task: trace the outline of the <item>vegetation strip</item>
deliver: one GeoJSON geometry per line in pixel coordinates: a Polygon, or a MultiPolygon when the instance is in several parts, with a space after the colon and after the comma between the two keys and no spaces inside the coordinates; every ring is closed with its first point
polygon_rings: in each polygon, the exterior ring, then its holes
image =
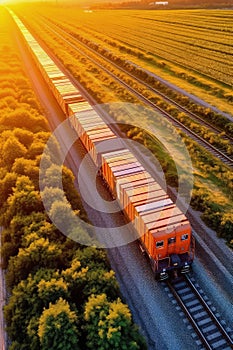
{"type": "MultiPolygon", "coordinates": [[[[132,349],[146,349],[146,345],[132,321],[132,317],[128,307],[119,300],[119,288],[113,272],[110,268],[104,251],[89,247],[85,248],[68,239],[53,226],[44,210],[40,196],[38,182],[40,158],[49,135],[47,122],[40,112],[40,108],[20,63],[14,40],[9,34],[13,29],[13,25],[6,11],[0,8],[1,24],[1,90],[0,98],[1,112],[1,132],[0,136],[1,168],[0,189],[2,206],[1,211],[1,223],[5,228],[2,234],[2,255],[4,259],[4,267],[7,268],[6,279],[10,294],[8,303],[4,310],[8,334],[12,340],[9,349],[57,349],[58,345],[66,349],[95,349],[107,344],[118,350],[120,345],[132,349]]],[[[70,205],[78,216],[86,217],[73,183],[74,177],[69,169],[63,167],[63,187],[70,205]]],[[[55,179],[58,173],[57,165],[50,158],[48,160],[51,165],[49,169],[51,177],[55,179]]],[[[58,190],[55,185],[47,188],[43,194],[51,197],[58,190]]],[[[65,211],[64,203],[57,202],[50,211],[65,211]]]]}
{"type": "MultiPolygon", "coordinates": [[[[195,180],[191,203],[194,209],[202,211],[202,217],[206,223],[216,231],[220,237],[224,237],[232,248],[233,242],[233,221],[232,200],[233,196],[232,189],[232,172],[218,161],[212,157],[201,147],[183,135],[193,162],[195,175],[195,180]],[[217,197],[214,193],[218,193],[217,197]]],[[[92,65],[86,61],[86,59],[73,50],[69,52],[68,48],[64,52],[64,41],[59,43],[59,39],[54,35],[52,38],[45,28],[43,28],[43,37],[47,44],[54,52],[70,71],[74,76],[94,97],[99,102],[108,102],[117,97],[124,101],[134,102],[131,95],[124,90],[120,90],[119,87],[92,65]]],[[[154,145],[149,137],[147,137],[135,127],[132,131],[126,130],[128,136],[142,143],[152,151],[160,160],[168,180],[170,179],[169,184],[176,185],[174,169],[171,164],[171,160],[159,149],[158,145],[154,145]]],[[[37,24],[37,16],[32,24],[30,20],[30,26],[41,35],[42,27],[37,24]]]]}

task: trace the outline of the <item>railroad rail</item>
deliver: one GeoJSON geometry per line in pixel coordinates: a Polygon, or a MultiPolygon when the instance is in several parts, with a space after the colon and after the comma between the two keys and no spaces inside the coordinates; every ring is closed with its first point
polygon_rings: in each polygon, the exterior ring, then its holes
{"type": "MultiPolygon", "coordinates": [[[[218,134],[219,134],[223,131],[218,128],[201,117],[195,113],[194,113],[163,93],[159,90],[153,87],[141,79],[129,72],[118,64],[104,56],[104,55],[95,50],[73,35],[69,33],[53,22],[52,25],[59,29],[61,31],[66,35],[76,41],[95,55],[101,57],[99,58],[103,59],[117,69],[130,77],[146,87],[147,89],[161,97],[167,102],[175,106],[176,108],[185,113],[194,120],[198,122],[202,125],[207,127],[214,132],[218,134]]],[[[232,137],[228,135],[224,135],[223,137],[224,139],[230,141],[233,145],[233,137],[232,137]]],[[[137,68],[141,68],[140,67],[133,63],[134,62],[129,62],[129,63],[137,68]]]]}
{"type": "MultiPolygon", "coordinates": [[[[230,167],[233,167],[233,157],[228,155],[221,149],[219,149],[207,141],[202,137],[183,124],[181,122],[158,106],[129,85],[129,84],[125,82],[116,75],[110,71],[100,63],[95,60],[86,53],[79,49],[56,30],[49,25],[43,21],[44,25],[52,32],[62,40],[74,50],[85,56],[93,63],[110,76],[129,91],[133,94],[141,101],[147,105],[158,111],[171,122],[174,126],[178,128],[187,135],[195,141],[213,155],[219,159],[224,163],[230,167]]],[[[72,40],[79,42],[79,40],[75,38],[70,34],[65,31],[59,27],[56,26],[62,33],[72,38],[72,40]]],[[[141,82],[139,79],[134,77],[134,79],[141,82]]],[[[125,73],[129,75],[128,71],[124,71],[125,73]]],[[[96,55],[96,51],[93,50],[95,55],[96,55]]],[[[106,60],[101,54],[100,56],[106,60]]],[[[88,47],[87,45],[88,50],[92,50],[88,47]]],[[[178,104],[181,108],[185,108],[183,107],[178,104]]],[[[190,113],[189,111],[185,113],[190,113]]]]}
{"type": "MultiPolygon", "coordinates": [[[[225,86],[232,87],[232,84],[229,83],[219,78],[215,78],[212,76],[203,71],[197,69],[189,65],[185,65],[180,62],[179,61],[174,59],[172,60],[161,55],[156,52],[156,54],[152,52],[148,52],[151,54],[156,56],[157,58],[162,59],[166,59],[166,61],[170,62],[174,64],[174,63],[180,67],[187,69],[187,68],[196,73],[211,80],[225,85],[225,86]]],[[[124,44],[132,46],[137,49],[138,47],[129,42],[124,38],[124,40],[121,40],[124,44]]],[[[213,72],[214,71],[217,73],[219,73],[219,71],[213,68],[213,72]]],[[[137,42],[139,42],[139,40],[137,37],[137,42]]],[[[168,51],[163,50],[163,52],[167,52],[168,51]]],[[[201,57],[204,57],[202,56],[198,55],[201,57]]],[[[90,26],[89,29],[91,29],[90,26]]],[[[143,42],[141,41],[140,41],[141,43],[143,42]]],[[[178,57],[177,54],[176,56],[178,57]]]]}
{"type": "Polygon", "coordinates": [[[229,350],[233,348],[233,331],[229,329],[227,331],[222,323],[217,317],[215,308],[209,306],[206,300],[206,297],[198,288],[188,275],[186,275],[171,281],[167,281],[165,286],[168,286],[168,290],[172,292],[172,295],[175,299],[192,326],[200,341],[202,349],[213,350],[229,350]]]}
{"type": "Polygon", "coordinates": [[[221,349],[222,349],[222,348],[221,347],[221,349]]]}

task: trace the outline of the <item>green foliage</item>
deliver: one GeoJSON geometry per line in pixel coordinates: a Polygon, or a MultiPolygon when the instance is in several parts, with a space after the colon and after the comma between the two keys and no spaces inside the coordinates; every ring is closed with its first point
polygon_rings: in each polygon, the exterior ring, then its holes
{"type": "Polygon", "coordinates": [[[66,198],[63,190],[57,187],[48,187],[46,186],[41,194],[42,199],[45,206],[47,210],[51,210],[52,204],[58,202],[62,202],[67,203],[67,199],[66,198]]]}
{"type": "MultiPolygon", "coordinates": [[[[6,202],[8,197],[13,194],[13,188],[15,187],[17,179],[17,174],[15,173],[7,173],[4,177],[4,178],[0,180],[0,204],[1,202],[3,206],[5,202],[6,202]]],[[[5,209],[5,206],[4,207],[5,209]]]]}
{"type": "Polygon", "coordinates": [[[62,167],[58,166],[60,165],[53,164],[46,170],[45,175],[42,179],[43,186],[46,187],[62,188],[62,167]]]}
{"type": "Polygon", "coordinates": [[[91,247],[87,247],[83,249],[77,249],[75,253],[75,258],[80,262],[82,267],[84,267],[88,266],[90,268],[95,269],[101,268],[110,270],[110,264],[107,257],[106,251],[97,248],[91,247]]]}
{"type": "Polygon", "coordinates": [[[105,294],[95,296],[91,296],[85,306],[84,316],[86,321],[85,328],[87,335],[87,349],[93,350],[97,348],[102,350],[109,349],[119,350],[128,349],[133,350],[146,349],[146,346],[142,338],[138,333],[137,328],[133,325],[130,312],[127,306],[120,301],[119,299],[113,302],[109,302],[105,294]]]}
{"type": "Polygon", "coordinates": [[[27,129],[34,133],[41,131],[47,130],[48,129],[48,125],[46,119],[42,116],[41,116],[37,113],[27,110],[26,109],[22,107],[18,107],[18,108],[11,112],[6,116],[2,118],[1,123],[7,127],[14,128],[18,128],[27,129]]]}
{"type": "Polygon", "coordinates": [[[71,311],[70,307],[67,301],[66,301],[61,298],[54,304],[50,304],[49,308],[44,310],[40,318],[39,323],[38,335],[39,335],[41,347],[42,350],[57,350],[61,349],[68,350],[79,349],[79,334],[77,324],[77,317],[74,311],[71,311]]]}
{"type": "Polygon", "coordinates": [[[68,287],[66,283],[62,278],[58,279],[53,278],[48,281],[47,281],[43,279],[39,282],[38,287],[38,295],[41,299],[45,305],[47,307],[48,307],[50,302],[55,303],[60,297],[67,300],[69,297],[68,291],[68,287]]]}
{"type": "MultiPolygon", "coordinates": [[[[16,286],[13,289],[10,296],[8,304],[5,306],[4,311],[5,320],[7,325],[7,331],[12,340],[17,341],[29,347],[31,344],[31,336],[34,328],[35,337],[37,340],[34,339],[35,342],[39,341],[37,334],[38,322],[32,327],[31,321],[34,317],[39,318],[43,310],[43,307],[48,307],[48,301],[43,299],[43,294],[41,299],[38,293],[38,286],[41,281],[57,280],[61,279],[55,270],[47,269],[41,269],[33,276],[29,275],[27,279],[22,281],[16,286]]],[[[57,293],[58,298],[61,296],[57,293]]],[[[35,320],[32,322],[35,323],[35,320]]]]}
{"type": "MultiPolygon", "coordinates": [[[[4,267],[6,268],[8,264],[9,258],[17,254],[18,250],[22,243],[22,237],[26,234],[30,235],[30,232],[34,232],[36,231],[39,235],[39,229],[45,225],[46,221],[46,215],[43,213],[32,213],[31,215],[25,216],[15,215],[11,221],[9,228],[3,231],[2,238],[2,248],[1,250],[3,262],[4,267]]],[[[49,234],[49,229],[48,232],[49,234]]]]}
{"type": "Polygon", "coordinates": [[[31,180],[26,176],[21,176],[17,179],[15,188],[13,190],[13,194],[8,197],[7,203],[8,207],[4,216],[4,225],[8,225],[15,215],[21,215],[21,216],[25,215],[25,216],[29,215],[33,212],[42,212],[43,208],[39,192],[35,190],[35,188],[31,180]]]}
{"type": "Polygon", "coordinates": [[[84,220],[84,221],[88,221],[85,212],[80,195],[76,189],[74,185],[74,176],[70,169],[63,167],[62,176],[62,182],[64,191],[66,195],[66,197],[68,201],[71,205],[74,211],[75,210],[79,210],[80,212],[80,218],[84,220]]]}
{"type": "MultiPolygon", "coordinates": [[[[114,300],[119,294],[119,287],[117,281],[116,281],[114,272],[111,270],[106,270],[106,267],[102,268],[98,265],[96,266],[92,263],[85,263],[84,259],[81,263],[77,258],[73,258],[72,262],[70,267],[63,271],[63,276],[65,280],[69,285],[70,292],[73,299],[77,305],[81,305],[87,300],[90,295],[95,294],[99,294],[102,292],[108,295],[109,299],[114,300]]],[[[89,251],[93,248],[89,248],[89,251]]]]}
{"type": "Polygon", "coordinates": [[[35,272],[42,268],[59,268],[61,265],[61,249],[55,243],[51,243],[48,239],[40,238],[35,237],[35,239],[26,249],[19,248],[18,255],[10,258],[7,272],[6,276],[6,280],[8,287],[12,287],[18,283],[23,279],[27,278],[30,272],[35,272]]]}
{"type": "Polygon", "coordinates": [[[53,203],[49,212],[49,215],[52,220],[56,225],[64,234],[69,235],[69,234],[75,226],[76,221],[76,217],[75,212],[73,212],[70,204],[69,204],[66,199],[65,203],[64,201],[56,201],[53,203]]]}
{"type": "Polygon", "coordinates": [[[12,136],[8,139],[5,142],[1,150],[2,162],[2,163],[10,169],[14,162],[16,158],[20,158],[25,156],[27,152],[27,150],[25,146],[21,143],[19,142],[17,138],[12,136]]]}
{"type": "Polygon", "coordinates": [[[36,163],[37,162],[30,159],[21,158],[17,158],[14,163],[12,167],[12,171],[19,175],[24,175],[28,177],[29,177],[36,189],[38,189],[39,173],[39,168],[36,163]]]}

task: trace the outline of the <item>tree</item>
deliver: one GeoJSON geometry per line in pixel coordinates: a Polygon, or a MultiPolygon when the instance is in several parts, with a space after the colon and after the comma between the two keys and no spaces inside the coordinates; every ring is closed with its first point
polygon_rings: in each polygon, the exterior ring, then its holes
{"type": "MultiPolygon", "coordinates": [[[[1,202],[3,206],[5,202],[6,202],[8,198],[13,192],[13,188],[16,184],[17,178],[17,174],[15,173],[7,173],[4,178],[0,180],[0,204],[1,202]]],[[[4,208],[5,210],[5,205],[4,208]]]]}
{"type": "MultiPolygon", "coordinates": [[[[37,321],[43,312],[43,308],[48,306],[47,300],[39,297],[38,292],[38,286],[41,281],[60,280],[59,272],[52,269],[41,268],[33,277],[30,273],[27,279],[21,281],[18,285],[14,287],[11,293],[7,304],[4,308],[4,313],[8,334],[13,341],[18,341],[21,345],[31,349],[32,337],[34,342],[40,341],[37,335],[38,327],[38,322],[34,322],[36,318],[37,321]],[[34,339],[33,332],[36,336],[34,339]],[[34,316],[34,320],[32,320],[34,316]]],[[[39,345],[38,347],[34,349],[39,349],[39,345]]]]}
{"type": "Polygon", "coordinates": [[[84,314],[85,322],[86,320],[85,326],[87,341],[87,349],[93,350],[96,349],[106,350],[110,349],[115,350],[133,350],[146,349],[146,345],[137,328],[133,323],[131,314],[127,306],[118,299],[113,302],[108,302],[106,294],[96,295],[92,295],[89,299],[85,306],[84,314]]]}
{"type": "Polygon", "coordinates": [[[220,226],[218,229],[218,231],[220,235],[225,237],[230,242],[233,238],[233,212],[227,212],[222,215],[220,226]]]}
{"type": "Polygon", "coordinates": [[[17,256],[12,257],[10,258],[7,272],[6,277],[7,286],[12,287],[17,284],[23,279],[27,278],[30,273],[36,273],[41,267],[46,268],[60,268],[61,264],[62,254],[61,248],[55,243],[51,243],[48,239],[40,238],[36,236],[33,242],[26,248],[20,248],[17,256]]]}
{"type": "Polygon", "coordinates": [[[37,223],[35,222],[31,222],[29,226],[24,228],[24,235],[21,242],[23,247],[27,247],[31,244],[33,240],[29,237],[35,233],[39,239],[40,238],[48,239],[52,242],[57,243],[62,243],[64,242],[66,238],[62,235],[61,234],[54,225],[49,222],[45,220],[37,223]]]}
{"type": "Polygon", "coordinates": [[[13,134],[19,141],[22,144],[28,149],[32,143],[34,138],[34,134],[31,131],[18,128],[17,128],[13,130],[13,134]]]}
{"type": "Polygon", "coordinates": [[[77,249],[74,257],[80,261],[82,267],[84,267],[88,266],[89,268],[96,269],[102,268],[103,269],[110,270],[110,264],[105,250],[96,248],[94,247],[87,247],[83,249],[77,249]]]}
{"type": "Polygon", "coordinates": [[[35,159],[37,156],[42,154],[44,150],[45,146],[45,144],[43,142],[35,140],[31,145],[28,150],[28,158],[31,159],[35,159]]]}
{"type": "Polygon", "coordinates": [[[88,297],[94,294],[106,293],[110,300],[114,300],[119,294],[119,286],[117,281],[115,277],[115,274],[113,270],[107,271],[106,269],[98,267],[91,267],[90,268],[88,264],[82,268],[80,261],[77,259],[73,259],[70,267],[63,271],[63,276],[65,280],[69,285],[71,296],[74,301],[77,305],[81,305],[88,300],[88,297]]]}
{"type": "Polygon", "coordinates": [[[74,311],[71,311],[70,307],[67,301],[66,301],[61,298],[54,304],[50,303],[49,308],[44,310],[39,320],[39,326],[38,333],[40,341],[41,346],[41,350],[60,350],[58,349],[68,350],[79,349],[79,334],[77,326],[77,316],[74,311]]]}
{"type": "Polygon", "coordinates": [[[33,183],[36,188],[38,188],[39,174],[39,168],[36,164],[36,162],[30,159],[21,158],[17,158],[14,163],[12,167],[12,171],[20,175],[23,175],[28,176],[33,183]]]}
{"type": "Polygon", "coordinates": [[[42,204],[39,192],[35,190],[35,188],[31,180],[26,176],[21,176],[17,179],[15,188],[13,190],[13,194],[8,198],[7,202],[8,206],[7,210],[4,215],[4,224],[8,226],[10,222],[15,215],[21,215],[21,216],[25,215],[25,216],[29,215],[33,212],[42,212],[44,208],[42,204]]]}
{"type": "Polygon", "coordinates": [[[24,240],[24,235],[28,237],[31,232],[37,232],[39,236],[40,230],[46,230],[46,232],[50,233],[49,227],[48,227],[46,222],[46,218],[45,214],[41,213],[35,213],[35,212],[30,215],[26,216],[22,216],[18,215],[14,216],[10,223],[9,228],[3,231],[2,236],[2,249],[1,251],[4,264],[4,268],[6,268],[10,257],[17,255],[19,247],[22,243],[25,247],[26,246],[22,240],[22,237],[24,240]]]}
{"type": "Polygon", "coordinates": [[[62,167],[58,166],[60,165],[52,164],[49,168],[45,170],[45,175],[42,179],[42,184],[43,182],[44,187],[48,187],[61,188],[62,190],[62,167]]]}
{"type": "Polygon", "coordinates": [[[27,151],[26,147],[23,144],[19,142],[17,138],[13,136],[11,136],[11,137],[7,139],[2,148],[2,159],[3,165],[5,165],[10,170],[16,158],[25,157],[27,151]]]}
{"type": "Polygon", "coordinates": [[[43,131],[48,130],[48,124],[45,118],[44,117],[39,115],[37,111],[28,108],[28,111],[24,106],[20,106],[6,116],[2,118],[1,122],[2,124],[12,128],[18,128],[27,129],[34,133],[38,132],[39,131],[43,131]]]}
{"type": "Polygon", "coordinates": [[[75,178],[71,170],[66,167],[63,167],[62,172],[62,182],[64,191],[69,202],[74,210],[80,210],[80,217],[85,220],[87,220],[86,211],[85,213],[80,195],[76,189],[74,185],[74,180],[75,178]]]}
{"type": "Polygon", "coordinates": [[[63,190],[57,187],[45,187],[43,191],[42,193],[41,191],[41,196],[45,207],[47,211],[51,209],[53,203],[58,201],[67,203],[67,199],[66,198],[63,190]]]}
{"type": "Polygon", "coordinates": [[[63,278],[57,279],[58,278],[53,278],[48,281],[47,281],[43,279],[38,283],[38,295],[41,300],[42,300],[45,307],[49,307],[49,303],[54,303],[60,298],[62,298],[68,300],[69,296],[68,295],[68,288],[67,284],[64,280],[63,278]]]}
{"type": "Polygon", "coordinates": [[[52,202],[53,203],[49,212],[49,215],[54,224],[58,227],[60,231],[66,235],[68,235],[76,225],[77,221],[77,218],[75,214],[78,213],[73,211],[69,202],[65,199],[66,200],[52,202]]]}

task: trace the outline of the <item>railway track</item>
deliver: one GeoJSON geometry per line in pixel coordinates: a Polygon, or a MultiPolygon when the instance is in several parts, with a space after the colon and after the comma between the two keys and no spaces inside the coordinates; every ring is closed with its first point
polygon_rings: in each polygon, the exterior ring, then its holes
{"type": "MultiPolygon", "coordinates": [[[[149,54],[153,55],[160,59],[164,60],[164,59],[169,62],[174,63],[180,67],[187,69],[187,61],[186,64],[185,66],[180,60],[171,59],[169,59],[165,53],[165,56],[164,56],[160,54],[156,51],[157,52],[148,51],[148,47],[151,45],[145,44],[145,41],[141,41],[137,32],[134,36],[135,38],[134,42],[128,40],[127,36],[123,38],[121,35],[117,35],[116,32],[108,33],[108,37],[114,40],[116,40],[116,39],[122,43],[130,47],[135,47],[133,48],[138,49],[138,43],[142,44],[141,45],[140,49],[145,51],[149,54]]],[[[218,77],[214,77],[202,70],[192,67],[194,66],[189,66],[189,69],[194,72],[213,81],[223,84],[229,87],[232,87],[232,84],[218,77]]],[[[93,31],[93,28],[89,22],[89,26],[87,22],[86,23],[87,28],[91,31],[93,31]]],[[[216,73],[220,72],[214,68],[212,68],[216,73]]],[[[98,31],[98,34],[103,35],[102,31],[98,31]]],[[[129,28],[125,27],[125,32],[127,32],[129,28]]],[[[199,56],[199,57],[203,57],[207,58],[207,57],[200,55],[199,56]]],[[[168,52],[163,50],[163,52],[167,53],[168,52]]],[[[152,39],[154,42],[154,39],[152,35],[152,39]]],[[[131,38],[132,36],[132,31],[131,33],[131,38]]]]}
{"type": "MultiPolygon", "coordinates": [[[[231,167],[233,167],[233,157],[228,155],[227,155],[225,151],[214,146],[199,135],[186,126],[181,123],[181,122],[158,106],[128,84],[121,79],[115,74],[87,54],[78,48],[72,43],[63,36],[65,35],[69,37],[76,42],[80,43],[80,41],[56,25],[56,30],[51,27],[51,22],[49,25],[43,21],[43,24],[52,32],[62,40],[74,50],[87,57],[91,62],[97,66],[133,94],[141,101],[147,105],[158,111],[172,123],[175,127],[179,129],[183,132],[188,136],[198,143],[213,155],[221,160],[222,162],[231,167]]],[[[126,71],[116,66],[118,70],[119,69],[129,76],[137,81],[145,87],[158,94],[158,90],[152,88],[147,84],[130,74],[126,71]]],[[[96,55],[99,55],[102,60],[103,58],[113,65],[112,61],[108,60],[86,45],[81,43],[83,46],[96,55]]],[[[174,101],[166,97],[169,102],[174,104],[185,112],[185,113],[190,115],[190,112],[180,105],[174,101]]],[[[228,140],[233,144],[233,139],[228,136],[228,140]]],[[[215,128],[215,132],[212,126],[212,130],[216,133],[221,132],[215,128]]],[[[201,118],[195,115],[195,117],[202,121],[204,126],[204,122],[201,118]]]]}
{"type": "MultiPolygon", "coordinates": [[[[207,73],[190,65],[186,65],[178,60],[174,59],[174,55],[178,58],[180,57],[179,56],[173,54],[173,59],[169,59],[168,57],[164,57],[170,52],[166,50],[162,50],[164,51],[162,52],[166,54],[163,56],[157,52],[151,52],[149,51],[148,53],[155,56],[160,59],[165,60],[174,64],[174,63],[180,67],[187,70],[187,68],[191,69],[189,70],[196,73],[201,76],[206,77],[212,81],[214,81],[226,85],[224,86],[232,87],[232,85],[224,80],[220,79],[219,77],[215,78],[207,73]]],[[[141,45],[141,49],[147,50],[146,49],[145,42],[141,41],[139,41],[139,39],[136,34],[135,37],[135,45],[132,45],[132,42],[128,41],[124,37],[123,41],[122,38],[118,37],[118,40],[125,44],[129,46],[133,46],[136,49],[138,49],[138,43],[142,44],[141,45]]],[[[213,68],[212,67],[212,71],[219,75],[219,71],[213,68]]],[[[171,51],[175,47],[170,46],[171,51]]],[[[200,55],[199,56],[200,58],[204,58],[204,56],[200,55]]],[[[219,62],[216,59],[215,62],[219,62]]],[[[111,36],[114,40],[115,38],[111,36]]],[[[156,42],[155,40],[152,41],[156,42]]]]}
{"type": "MultiPolygon", "coordinates": [[[[173,105],[180,111],[185,113],[195,121],[208,128],[217,134],[223,133],[221,130],[198,115],[194,113],[163,93],[160,90],[153,87],[141,79],[129,72],[118,64],[104,56],[104,55],[98,52],[72,34],[68,33],[64,29],[57,25],[53,21],[52,25],[54,26],[63,33],[69,37],[73,40],[77,41],[81,45],[94,54],[104,60],[123,73],[135,80],[142,85],[152,92],[163,98],[163,100],[173,105]]],[[[230,135],[226,135],[222,137],[227,140],[233,144],[233,137],[229,136],[230,135]]],[[[137,68],[140,68],[132,62],[128,62],[137,68]]],[[[49,23],[51,24],[51,20],[49,23]]]]}
{"type": "MultiPolygon", "coordinates": [[[[223,343],[220,345],[221,347],[216,347],[212,348],[214,347],[210,347],[210,349],[215,349],[219,350],[219,349],[223,350],[224,348],[224,350],[232,347],[229,347],[228,346],[226,342],[226,347],[222,347],[224,345],[223,343]]],[[[232,341],[230,338],[231,344],[230,342],[230,346],[232,345],[232,341]]],[[[211,336],[213,336],[212,333],[211,336]]],[[[223,334],[222,332],[221,334],[223,334]]],[[[215,336],[214,338],[216,338],[215,336]]],[[[218,337],[218,334],[217,335],[218,337]]],[[[221,339],[220,340],[221,342],[221,339]]]]}
{"type": "Polygon", "coordinates": [[[173,281],[163,282],[166,290],[171,298],[177,302],[179,308],[181,308],[182,312],[188,320],[198,338],[197,343],[201,349],[214,350],[229,350],[233,348],[233,330],[225,328],[224,322],[218,319],[219,315],[217,314],[216,310],[210,303],[202,290],[200,290],[194,280],[187,275],[173,281]]]}

